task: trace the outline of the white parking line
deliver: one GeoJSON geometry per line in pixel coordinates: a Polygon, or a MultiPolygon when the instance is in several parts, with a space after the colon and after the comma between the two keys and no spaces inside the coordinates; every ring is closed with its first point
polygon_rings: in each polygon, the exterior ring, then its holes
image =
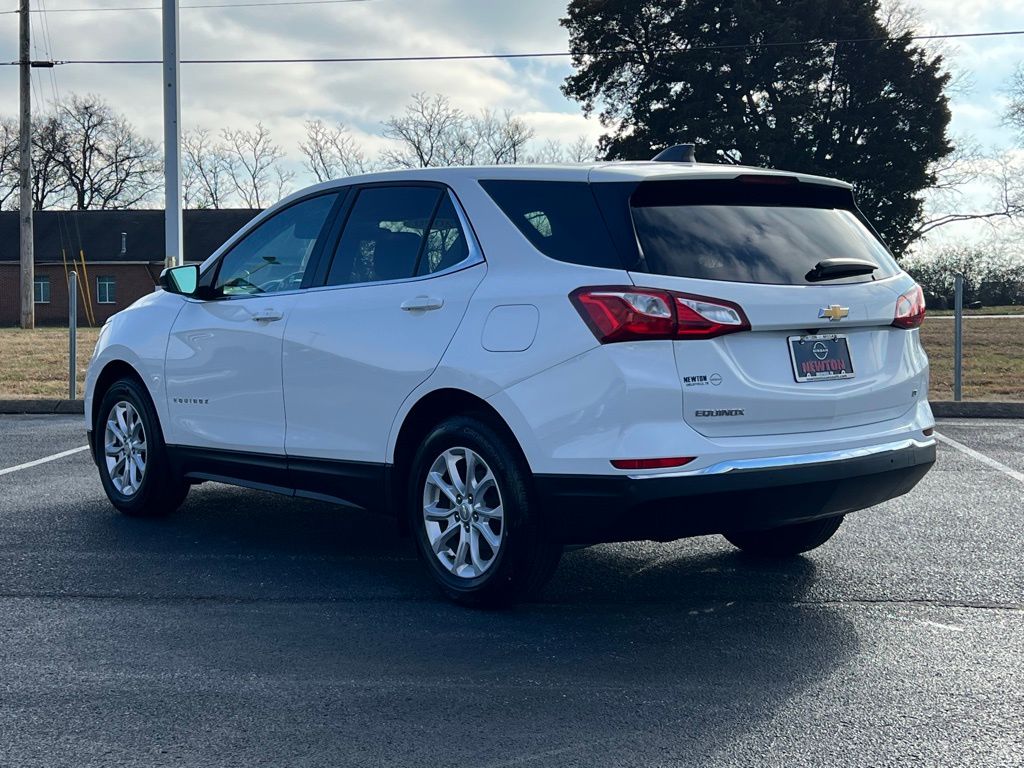
{"type": "Polygon", "coordinates": [[[1019,482],[1024,483],[1024,474],[985,455],[955,440],[937,432],[933,434],[938,440],[958,450],[980,462],[1003,473],[1019,482]]]}
{"type": "Polygon", "coordinates": [[[0,476],[15,472],[59,459],[88,450],[89,446],[85,445],[58,453],[39,459],[10,467],[2,469],[0,469],[0,476]]]}

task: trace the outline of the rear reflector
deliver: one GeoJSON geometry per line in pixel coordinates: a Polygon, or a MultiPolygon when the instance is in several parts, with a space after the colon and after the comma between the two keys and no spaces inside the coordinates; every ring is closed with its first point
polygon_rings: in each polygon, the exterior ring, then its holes
{"type": "Polygon", "coordinates": [[[670,458],[638,459],[627,459],[611,460],[611,464],[617,469],[630,470],[655,469],[676,467],[685,465],[693,461],[697,457],[674,457],[670,458]]]}
{"type": "Polygon", "coordinates": [[[932,436],[934,432],[934,428],[927,428],[923,430],[923,435],[926,436],[932,436]]]}
{"type": "Polygon", "coordinates": [[[894,319],[892,325],[899,328],[908,329],[918,328],[924,323],[926,308],[923,292],[920,286],[915,284],[913,288],[902,295],[897,299],[894,319]]]}
{"type": "Polygon", "coordinates": [[[750,325],[740,305],[724,300],[664,290],[632,287],[608,286],[579,288],[570,295],[570,299],[600,343],[663,339],[706,339],[750,329],[750,325]]]}

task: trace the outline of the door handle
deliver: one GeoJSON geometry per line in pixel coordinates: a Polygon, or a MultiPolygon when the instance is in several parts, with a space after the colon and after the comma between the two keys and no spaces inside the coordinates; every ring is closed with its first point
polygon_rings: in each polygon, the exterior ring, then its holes
{"type": "Polygon", "coordinates": [[[279,310],[269,308],[258,311],[252,315],[251,319],[257,322],[271,322],[283,319],[283,313],[279,310]]]}
{"type": "Polygon", "coordinates": [[[420,296],[407,300],[401,304],[401,309],[405,311],[429,311],[439,309],[443,307],[444,303],[443,299],[425,296],[420,296]]]}

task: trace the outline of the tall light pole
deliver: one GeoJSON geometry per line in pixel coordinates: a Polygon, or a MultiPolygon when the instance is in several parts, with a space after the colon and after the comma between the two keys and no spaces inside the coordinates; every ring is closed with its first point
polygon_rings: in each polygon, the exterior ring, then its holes
{"type": "Polygon", "coordinates": [[[165,267],[183,264],[180,160],[180,100],[178,87],[180,62],[179,45],[178,0],[162,0],[163,65],[164,153],[165,193],[165,267]]]}
{"type": "Polygon", "coordinates": [[[23,329],[34,328],[34,255],[32,199],[31,110],[30,12],[28,0],[20,0],[20,43],[19,58],[20,80],[20,126],[19,130],[20,198],[19,208],[20,228],[20,289],[21,301],[20,324],[23,329]]]}

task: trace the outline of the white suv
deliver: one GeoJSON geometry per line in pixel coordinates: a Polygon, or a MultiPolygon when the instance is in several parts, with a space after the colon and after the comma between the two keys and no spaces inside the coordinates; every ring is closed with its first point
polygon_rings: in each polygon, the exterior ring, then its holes
{"type": "Polygon", "coordinates": [[[564,546],[721,533],[739,548],[763,555],[790,555],[819,546],[833,534],[846,514],[906,493],[934,463],[933,418],[927,401],[928,365],[917,330],[926,314],[920,289],[895,261],[855,206],[850,186],[830,179],[753,168],[655,161],[566,167],[479,167],[389,172],[330,182],[299,192],[258,216],[201,265],[165,270],[160,289],[113,317],[102,330],[87,378],[86,420],[104,488],[115,507],[131,515],[159,515],[178,508],[192,484],[214,481],[390,512],[413,537],[432,577],[453,599],[476,604],[506,602],[538,589],[553,572],[564,546]]]}

